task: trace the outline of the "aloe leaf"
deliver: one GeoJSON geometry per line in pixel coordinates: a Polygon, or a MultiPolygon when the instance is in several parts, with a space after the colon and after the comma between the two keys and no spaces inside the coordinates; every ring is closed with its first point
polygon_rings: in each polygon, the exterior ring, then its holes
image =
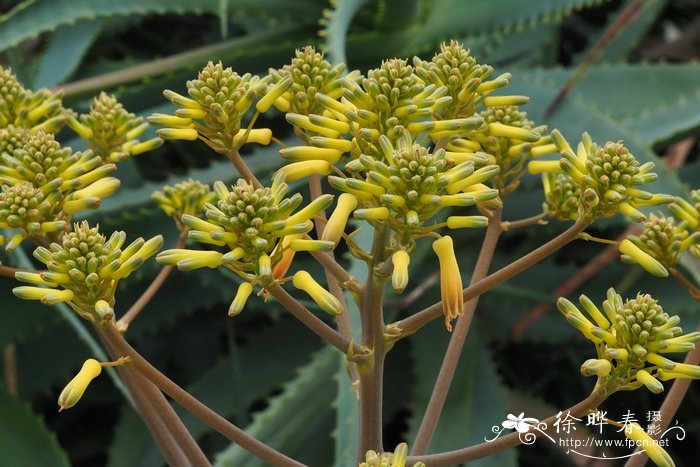
{"type": "Polygon", "coordinates": [[[326,19],[326,27],[324,34],[326,37],[326,43],[325,47],[328,52],[330,61],[335,64],[347,62],[345,47],[348,30],[354,16],[367,2],[367,0],[336,0],[334,8],[330,10],[326,19]]]}
{"type": "MultiPolygon", "coordinates": [[[[288,451],[306,441],[306,445],[310,447],[309,441],[305,439],[310,427],[321,420],[323,413],[329,409],[333,399],[334,389],[329,382],[337,368],[337,359],[336,350],[327,347],[315,355],[310,363],[301,369],[297,377],[286,385],[281,393],[270,400],[267,408],[254,416],[254,421],[245,429],[249,434],[278,450],[288,451]]],[[[265,466],[263,462],[256,459],[238,445],[233,444],[216,456],[214,466],[219,467],[235,466],[240,467],[265,466]]]]}
{"type": "Polygon", "coordinates": [[[82,20],[73,25],[58,28],[52,36],[45,52],[34,84],[35,88],[54,86],[65,81],[76,70],[87,51],[100,32],[104,23],[102,19],[82,20]]]}
{"type": "Polygon", "coordinates": [[[9,395],[4,391],[0,390],[0,437],[3,441],[3,447],[0,451],[0,465],[56,467],[68,467],[70,464],[67,456],[59,445],[56,436],[45,425],[41,418],[32,413],[27,404],[9,395]]]}

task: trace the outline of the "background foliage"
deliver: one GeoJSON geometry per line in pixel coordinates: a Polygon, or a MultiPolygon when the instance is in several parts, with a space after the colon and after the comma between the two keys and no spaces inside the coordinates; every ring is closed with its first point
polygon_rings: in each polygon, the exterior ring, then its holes
{"type": "MultiPolygon", "coordinates": [[[[698,38],[698,4],[690,1],[647,0],[637,20],[616,38],[554,114],[546,119],[543,112],[593,43],[631,1],[575,0],[499,0],[497,9],[491,0],[297,0],[29,0],[22,2],[0,1],[0,50],[3,66],[10,66],[27,87],[65,87],[65,104],[84,111],[101,89],[115,93],[130,111],[143,115],[171,111],[160,94],[165,87],[179,92],[208,60],[219,60],[241,72],[263,73],[288,63],[294,50],[310,43],[326,49],[331,62],[346,60],[350,68],[365,71],[389,56],[430,58],[443,40],[458,39],[482,62],[514,75],[509,92],[532,96],[527,110],[531,119],[560,129],[571,141],[588,130],[596,141],[622,139],[639,159],[665,165],[661,157],[683,140],[683,170],[660,170],[659,191],[681,195],[700,181],[697,137],[700,133],[700,67],[692,40],[698,38]]],[[[251,300],[242,316],[230,320],[225,312],[236,287],[231,275],[219,269],[173,274],[129,332],[129,339],[155,364],[207,404],[274,447],[310,465],[353,465],[357,418],[341,355],[322,347],[320,340],[274,304],[251,300]]],[[[431,450],[455,449],[480,440],[510,412],[543,417],[588,395],[591,383],[579,375],[578,367],[594,350],[555,312],[533,316],[530,310],[541,302],[553,303],[552,291],[602,250],[601,245],[579,242],[484,296],[431,450]],[[535,318],[523,328],[524,317],[535,318]]],[[[55,310],[17,299],[9,292],[15,281],[0,277],[0,347],[16,344],[17,395],[0,388],[0,465],[57,465],[160,466],[164,461],[141,422],[107,377],[100,379],[76,408],[56,414],[56,395],[91,351],[55,310]]],[[[177,142],[119,166],[122,189],[89,218],[110,230],[125,230],[130,238],[166,234],[166,248],[175,245],[177,231],[149,198],[152,191],[189,177],[207,182],[236,176],[230,164],[195,143],[177,142]]],[[[438,321],[397,346],[388,359],[385,412],[387,447],[413,438],[429,396],[449,336],[438,321]]],[[[609,285],[628,296],[642,290],[653,294],[671,314],[680,314],[687,332],[700,322],[697,304],[674,281],[654,279],[640,269],[612,261],[578,290],[600,301],[609,285]]],[[[436,259],[426,252],[413,256],[411,288],[421,285],[422,293],[411,303],[388,294],[390,314],[407,314],[432,303],[438,296],[436,259]]],[[[218,466],[261,465],[186,414],[185,421],[218,466]]],[[[677,419],[689,434],[685,442],[671,443],[670,452],[679,465],[692,464],[700,427],[700,398],[696,387],[688,396],[677,419]]],[[[552,221],[546,226],[505,234],[493,267],[500,267],[564,228],[552,221]]],[[[560,465],[574,461],[545,442],[475,463],[479,465],[560,465]]],[[[539,213],[542,198],[537,179],[525,179],[519,196],[510,198],[504,218],[512,220],[539,213]]],[[[631,409],[640,417],[659,406],[662,397],[639,391],[615,395],[607,404],[612,415],[631,409]]],[[[152,262],[121,284],[116,303],[126,308],[145,289],[159,268],[152,262]]],[[[246,161],[264,179],[281,163],[274,149],[257,149],[246,154],[246,161]]],[[[473,263],[482,233],[460,233],[455,242],[463,265],[473,263]]],[[[593,233],[613,239],[627,227],[620,216],[595,224],[593,233]]],[[[17,266],[19,258],[1,253],[0,262],[17,266]]],[[[63,143],[82,149],[65,131],[63,143]]],[[[264,124],[282,128],[281,117],[264,124]]],[[[697,264],[688,268],[698,278],[697,264]]],[[[316,268],[310,261],[298,267],[316,268]]]]}

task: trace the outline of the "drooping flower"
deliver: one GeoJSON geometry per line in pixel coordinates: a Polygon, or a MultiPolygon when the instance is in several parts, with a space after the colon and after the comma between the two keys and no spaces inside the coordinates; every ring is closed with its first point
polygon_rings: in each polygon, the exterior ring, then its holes
{"type": "Polygon", "coordinates": [[[82,397],[87,387],[96,377],[100,375],[102,368],[101,364],[96,359],[87,359],[78,374],[68,383],[59,396],[58,400],[59,410],[60,411],[70,408],[77,404],[82,397]]]}
{"type": "Polygon", "coordinates": [[[453,243],[450,236],[444,236],[433,242],[433,249],[438,257],[440,268],[440,281],[443,310],[445,317],[445,324],[448,331],[452,330],[451,321],[459,316],[463,314],[464,302],[462,296],[462,282],[459,268],[454,251],[453,243]]]}
{"type": "Polygon", "coordinates": [[[674,467],[675,463],[671,457],[661,446],[658,441],[654,440],[638,423],[634,422],[627,425],[624,431],[627,438],[636,442],[637,446],[641,447],[653,462],[660,467],[674,467]]]}

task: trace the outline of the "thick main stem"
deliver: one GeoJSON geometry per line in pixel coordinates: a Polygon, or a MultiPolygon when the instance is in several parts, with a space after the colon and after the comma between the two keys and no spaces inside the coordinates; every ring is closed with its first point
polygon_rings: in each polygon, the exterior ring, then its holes
{"type": "MultiPolygon", "coordinates": [[[[571,227],[561,234],[535,250],[471,285],[463,290],[463,299],[467,301],[478,296],[511,278],[542,260],[575,239],[591,222],[587,219],[578,219],[571,227]]],[[[390,326],[400,329],[401,337],[410,335],[432,320],[443,315],[442,301],[423,310],[390,326]]]]}
{"type": "MultiPolygon", "coordinates": [[[[132,371],[127,367],[119,366],[118,370],[124,380],[137,408],[170,465],[184,466],[189,465],[207,467],[211,465],[205,455],[172,407],[157,387],[137,371],[132,371]]],[[[112,337],[100,327],[95,328],[112,358],[116,360],[123,356],[112,337]]]]}
{"type": "MultiPolygon", "coordinates": [[[[411,465],[416,462],[422,462],[431,467],[451,466],[467,462],[486,457],[522,444],[521,434],[516,431],[514,432],[489,442],[480,443],[480,444],[457,450],[435,454],[419,456],[412,456],[408,458],[407,465],[411,465]]],[[[596,407],[605,400],[604,391],[595,390],[592,394],[584,400],[569,408],[562,411],[564,413],[568,412],[575,417],[580,417],[596,407]]],[[[548,427],[544,432],[549,433],[555,429],[553,423],[557,420],[557,416],[553,415],[542,422],[548,427]]],[[[538,431],[534,430],[529,432],[535,436],[542,436],[538,431]]]]}
{"type": "MultiPolygon", "coordinates": [[[[433,389],[431,396],[411,451],[412,455],[421,455],[426,453],[440,418],[461,354],[480,296],[476,296],[465,304],[462,316],[458,318],[433,389]]],[[[490,220],[478,258],[474,268],[470,285],[475,283],[486,277],[501,233],[501,221],[502,211],[498,210],[490,220]]]]}
{"type": "Polygon", "coordinates": [[[359,456],[363,456],[366,451],[371,450],[382,452],[383,448],[382,436],[383,384],[383,377],[384,361],[386,353],[386,342],[384,336],[384,326],[382,300],[383,298],[384,280],[376,275],[375,267],[384,260],[383,256],[388,230],[383,226],[375,229],[372,251],[372,259],[368,265],[368,272],[361,304],[361,310],[363,338],[363,344],[372,350],[372,356],[368,361],[358,365],[359,380],[360,441],[359,456]]]}
{"type": "Polygon", "coordinates": [[[121,354],[131,358],[133,367],[145,377],[187,410],[227,438],[258,457],[273,465],[284,467],[289,466],[302,467],[302,464],[290,458],[259,441],[226,420],[183,389],[154,367],[146,360],[125,340],[115,327],[109,327],[104,330],[110,341],[121,354]]]}

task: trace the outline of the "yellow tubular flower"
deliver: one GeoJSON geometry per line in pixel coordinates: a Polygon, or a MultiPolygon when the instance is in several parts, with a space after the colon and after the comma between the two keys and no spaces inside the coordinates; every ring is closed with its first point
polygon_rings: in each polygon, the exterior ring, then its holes
{"type": "Polygon", "coordinates": [[[156,261],[161,264],[177,265],[178,269],[185,271],[192,270],[205,267],[214,268],[222,264],[222,254],[218,252],[214,251],[191,250],[185,249],[173,249],[163,251],[156,257],[156,261]]]}
{"type": "Polygon", "coordinates": [[[310,160],[308,161],[296,162],[286,165],[279,169],[277,173],[281,173],[285,174],[285,181],[290,182],[296,181],[314,174],[324,175],[328,175],[332,168],[331,164],[327,161],[319,160],[310,160]]]}
{"type": "Polygon", "coordinates": [[[301,161],[320,160],[328,162],[332,164],[339,161],[342,155],[341,150],[307,146],[293,146],[295,147],[284,148],[279,151],[281,156],[286,159],[292,161],[301,161]]]}
{"type": "Polygon", "coordinates": [[[339,195],[337,205],[334,211],[328,220],[321,237],[322,240],[333,242],[337,244],[345,230],[349,216],[357,206],[357,198],[351,194],[347,193],[343,193],[339,195]]]}
{"type": "Polygon", "coordinates": [[[642,448],[652,461],[659,467],[674,467],[675,463],[668,453],[637,423],[632,423],[627,425],[626,429],[624,431],[627,438],[636,442],[638,446],[642,448]]]}
{"type": "Polygon", "coordinates": [[[233,143],[236,145],[240,145],[245,136],[245,143],[255,143],[265,145],[270,145],[272,138],[272,130],[265,128],[260,129],[251,129],[250,131],[243,129],[236,134],[233,139],[233,143]]]}
{"type": "Polygon", "coordinates": [[[603,359],[590,359],[585,361],[580,370],[582,375],[586,376],[590,376],[594,375],[603,377],[609,375],[611,371],[612,367],[610,361],[603,359]]]}
{"type": "Polygon", "coordinates": [[[229,308],[228,313],[229,316],[235,316],[241,313],[247,301],[253,290],[253,288],[251,284],[247,282],[240,283],[240,285],[232,303],[229,308]]]}
{"type": "Polygon", "coordinates": [[[342,304],[329,292],[317,283],[308,272],[302,270],[294,274],[293,279],[293,284],[296,288],[304,291],[318,304],[320,308],[330,314],[335,315],[341,314],[343,310],[342,304]]]}
{"type": "Polygon", "coordinates": [[[441,294],[443,309],[445,316],[445,324],[448,331],[452,331],[451,321],[463,313],[462,284],[461,276],[455,254],[451,237],[445,236],[433,242],[433,249],[438,257],[440,268],[441,294]]]}
{"type": "Polygon", "coordinates": [[[394,290],[398,293],[402,293],[409,281],[408,268],[410,261],[410,256],[405,250],[397,250],[392,256],[393,271],[392,274],[392,283],[394,290]]]}
{"type": "Polygon", "coordinates": [[[278,280],[284,277],[289,269],[296,253],[296,251],[288,247],[292,240],[303,238],[305,234],[297,234],[295,235],[288,235],[282,238],[282,239],[278,245],[278,249],[282,252],[282,257],[274,266],[272,270],[272,275],[273,279],[278,280]]]}
{"type": "Polygon", "coordinates": [[[661,382],[645,370],[638,370],[635,375],[638,381],[648,388],[653,394],[658,394],[664,391],[664,388],[661,382]]]}
{"type": "Polygon", "coordinates": [[[667,277],[669,274],[665,267],[659,262],[628,239],[624,239],[619,245],[619,249],[622,254],[622,260],[626,262],[630,262],[639,264],[651,274],[658,277],[667,277]]]}
{"type": "Polygon", "coordinates": [[[84,363],[80,371],[66,386],[61,393],[58,399],[59,411],[73,407],[81,398],[90,382],[100,374],[102,370],[101,364],[97,360],[91,359],[87,359],[84,363]]]}

